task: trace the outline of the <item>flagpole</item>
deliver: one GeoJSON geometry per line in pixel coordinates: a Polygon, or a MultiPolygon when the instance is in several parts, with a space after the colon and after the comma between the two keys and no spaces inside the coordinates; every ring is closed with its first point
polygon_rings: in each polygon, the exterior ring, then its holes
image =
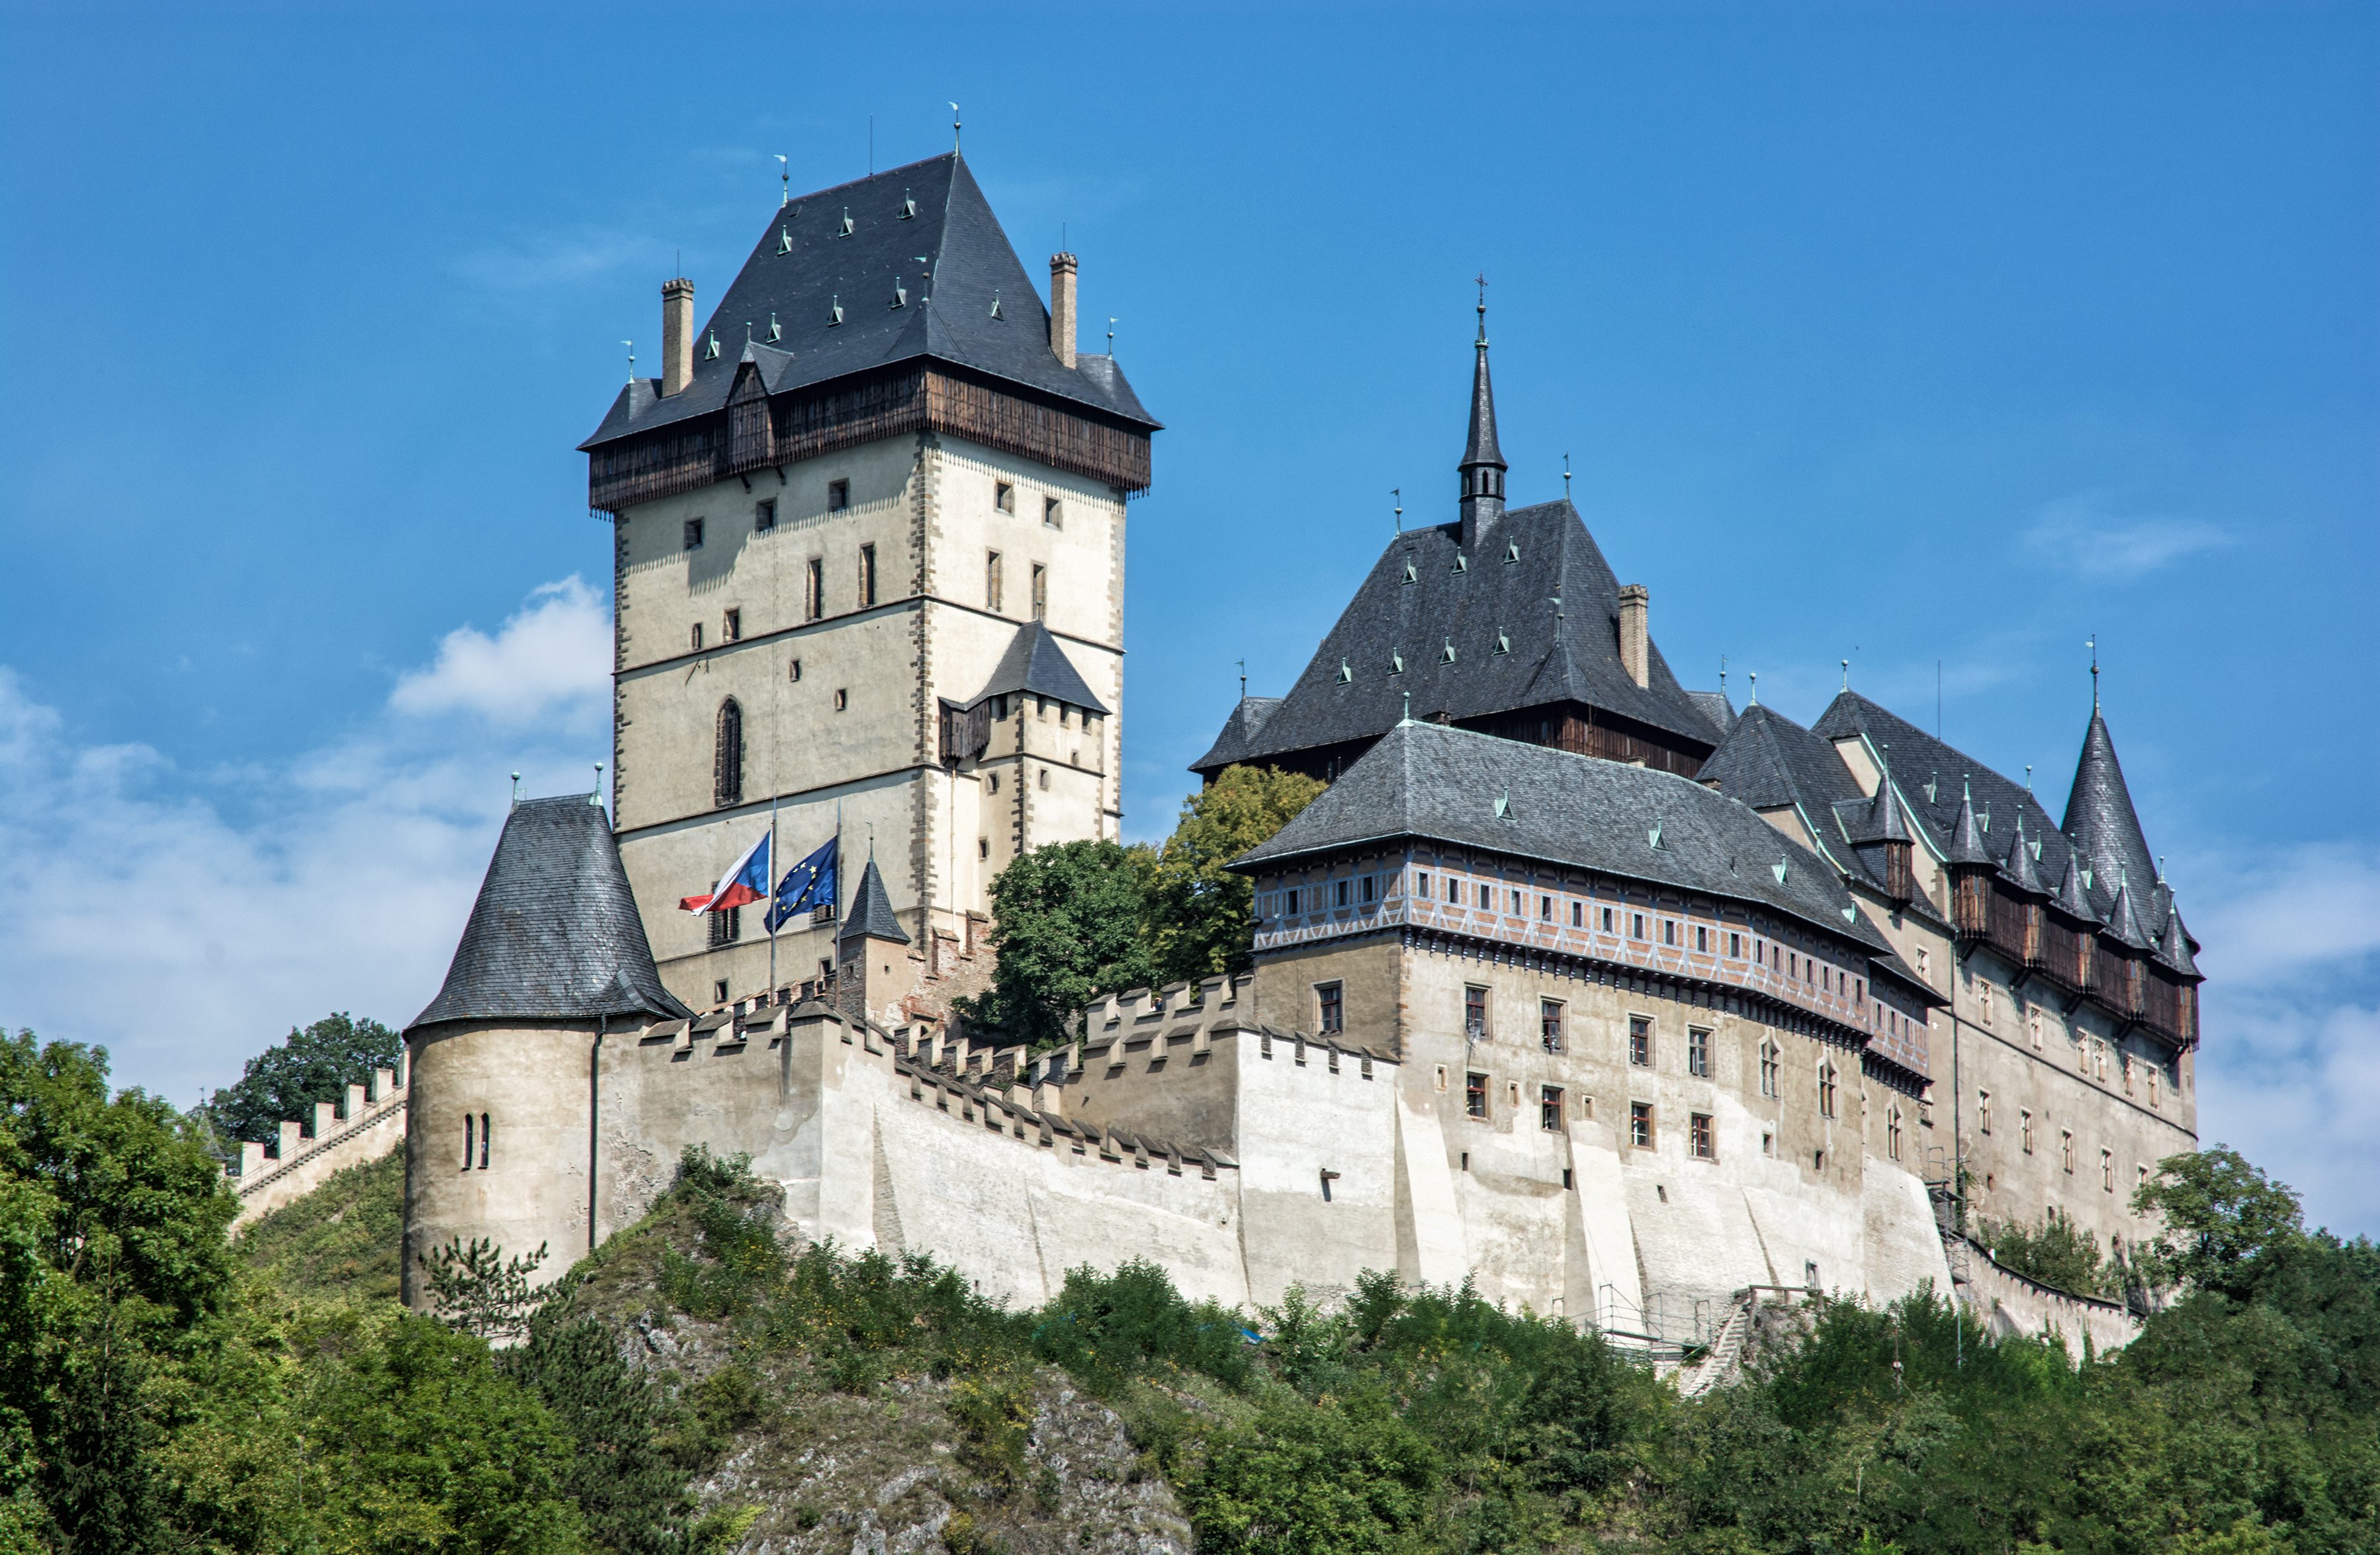
{"type": "Polygon", "coordinates": [[[776,906],[777,873],[775,869],[775,849],[777,827],[778,796],[772,792],[770,836],[770,861],[765,875],[768,891],[763,920],[769,938],[769,963],[768,1001],[773,1002],[777,985],[776,906]]]}

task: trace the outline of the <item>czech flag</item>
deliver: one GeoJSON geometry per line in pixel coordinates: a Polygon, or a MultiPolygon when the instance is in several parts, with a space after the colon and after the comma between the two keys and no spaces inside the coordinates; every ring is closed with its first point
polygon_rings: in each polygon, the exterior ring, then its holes
{"type": "Polygon", "coordinates": [[[771,862],[769,834],[765,832],[722,877],[710,893],[681,899],[680,909],[690,914],[724,911],[768,898],[771,862]]]}

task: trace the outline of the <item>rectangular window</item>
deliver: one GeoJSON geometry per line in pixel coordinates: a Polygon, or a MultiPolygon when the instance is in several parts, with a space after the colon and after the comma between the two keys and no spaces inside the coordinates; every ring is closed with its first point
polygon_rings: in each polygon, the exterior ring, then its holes
{"type": "Polygon", "coordinates": [[[1283,915],[1293,917],[1298,914],[1300,907],[1300,893],[1295,889],[1290,889],[1283,892],[1281,899],[1283,915]]]}
{"type": "Polygon", "coordinates": [[[1900,1160],[1902,1156],[1902,1136],[1901,1113],[1897,1105],[1889,1109],[1888,1114],[1888,1154],[1889,1159],[1895,1161],[1900,1160]]]}
{"type": "Polygon", "coordinates": [[[1662,943],[1673,946],[1677,943],[1677,931],[1678,926],[1675,920],[1662,919],[1662,943]]]}
{"type": "Polygon", "coordinates": [[[1367,874],[1360,878],[1359,882],[1358,897],[1361,904],[1368,905],[1374,900],[1375,878],[1367,874]]]}
{"type": "Polygon", "coordinates": [[[1002,556],[998,551],[987,552],[985,581],[986,608],[994,613],[1002,611],[1002,556]]]}
{"type": "Polygon", "coordinates": [[[1045,527],[1055,529],[1062,528],[1062,507],[1060,499],[1053,497],[1044,499],[1043,511],[1043,518],[1045,527]]]}
{"type": "Polygon", "coordinates": [[[844,478],[829,481],[827,507],[830,512],[843,511],[850,506],[849,480],[844,478]]]}
{"type": "Polygon", "coordinates": [[[691,625],[690,638],[690,647],[693,651],[700,651],[704,646],[704,629],[701,623],[698,622],[691,625]]]}
{"type": "Polygon", "coordinates": [[[1584,928],[1585,903],[1573,900],[1571,905],[1571,926],[1574,929],[1584,928]]]}
{"type": "Polygon", "coordinates": [[[1730,958],[1742,959],[1742,934],[1730,932],[1729,936],[1729,947],[1728,954],[1730,958]]]}
{"type": "Polygon", "coordinates": [[[2100,1151],[2104,1192],[2114,1193],[2116,1184],[2116,1177],[2112,1151],[2105,1148],[2100,1151]]]}
{"type": "Polygon", "coordinates": [[[1333,882],[1334,905],[1342,908],[1349,905],[1350,894],[1350,882],[1342,878],[1333,882]]]}
{"type": "Polygon", "coordinates": [[[1466,1115],[1472,1118],[1485,1120],[1488,1115],[1488,1084],[1489,1079],[1484,1073],[1471,1072],[1466,1074],[1465,1099],[1466,1115]]]}
{"type": "Polygon", "coordinates": [[[1989,1135],[1992,1131],[1992,1099],[1989,1091],[1978,1091],[1978,1127],[1981,1134],[1989,1135]]]}
{"type": "Polygon", "coordinates": [[[1477,889],[1477,906],[1480,911],[1492,911],[1492,887],[1482,883],[1477,889]]]}
{"type": "Polygon", "coordinates": [[[701,548],[704,542],[705,528],[703,517],[694,517],[684,521],[684,548],[689,551],[701,548]]]}
{"type": "Polygon", "coordinates": [[[1979,980],[1977,984],[1982,1024],[1987,1027],[1994,1025],[1992,985],[1987,981],[1979,980]]]}
{"type": "Polygon", "coordinates": [[[2075,1170],[2075,1157],[2073,1135],[2070,1130],[2060,1130],[2062,1169],[2066,1174],[2072,1175],[2075,1170]]]}
{"type": "Polygon", "coordinates": [[[1631,938],[1641,941],[1646,939],[1645,915],[1639,913],[1632,914],[1631,938]]]}
{"type": "Polygon", "coordinates": [[[1467,985],[1464,991],[1464,1032],[1467,1039],[1474,1041],[1485,1039],[1487,1033],[1488,1007],[1488,990],[1484,986],[1467,985]]]}
{"type": "Polygon", "coordinates": [[[1011,482],[998,480],[995,484],[995,507],[1000,512],[1013,515],[1015,511],[1015,488],[1011,482]]]}
{"type": "Polygon", "coordinates": [[[1552,922],[1554,904],[1553,898],[1549,895],[1540,895],[1540,921],[1552,922]]]}
{"type": "Polygon", "coordinates": [[[1415,893],[1417,898],[1426,901],[1431,899],[1431,881],[1429,874],[1426,871],[1416,871],[1415,893]]]}
{"type": "Polygon", "coordinates": [[[1609,906],[1600,909],[1600,930],[1608,934],[1614,931],[1614,909],[1609,906]]]}
{"type": "Polygon", "coordinates": [[[1564,1094],[1560,1087],[1549,1085],[1541,1087],[1540,1099],[1540,1128],[1547,1132],[1563,1132],[1565,1123],[1564,1094]]]}
{"type": "Polygon", "coordinates": [[[2148,1099],[2153,1109],[2160,1107],[2160,1082],[2163,1072],[2162,1064],[2153,1064],[2147,1067],[2146,1076],[2148,1099]]]}
{"type": "Polygon", "coordinates": [[[1706,1029],[1689,1028],[1689,1070],[1691,1075],[1700,1077],[1708,1077],[1711,1072],[1710,1058],[1711,1032],[1706,1029]]]}
{"type": "Polygon", "coordinates": [[[1630,1104],[1630,1134],[1632,1146],[1638,1148],[1650,1149],[1655,1147],[1655,1120],[1653,1103],[1636,1101],[1630,1104]]]}
{"type": "Polygon", "coordinates": [[[1324,1035],[1338,1034],[1343,1030],[1342,983],[1335,981],[1316,986],[1318,1007],[1318,1030],[1324,1035]]]}
{"type": "Polygon", "coordinates": [[[740,639],[741,632],[740,609],[730,609],[723,612],[722,642],[734,642],[740,639]]]}
{"type": "Polygon", "coordinates": [[[757,533],[765,533],[774,529],[776,519],[776,503],[774,499],[761,499],[756,502],[754,516],[754,528],[757,533]]]}
{"type": "Polygon", "coordinates": [[[848,691],[844,688],[838,688],[832,695],[832,707],[835,711],[839,712],[848,710],[848,691]]]}
{"type": "Polygon", "coordinates": [[[1830,1119],[1837,1116],[1837,1072],[1831,1063],[1822,1061],[1818,1072],[1818,1108],[1820,1116],[1830,1119]]]}
{"type": "Polygon", "coordinates": [[[1563,1019],[1564,1006],[1560,1001],[1541,1000],[1541,1039],[1544,1051],[1549,1053],[1559,1053],[1564,1051],[1563,1019]]]}
{"type": "Polygon", "coordinates": [[[1715,1159],[1715,1130],[1712,1117],[1708,1114],[1692,1113],[1690,1117],[1690,1146],[1692,1153],[1696,1159],[1710,1160],[1715,1159]]]}
{"type": "Polygon", "coordinates": [[[858,564],[858,603],[861,610],[872,607],[877,601],[877,569],[876,548],[872,543],[860,546],[858,564]]]}
{"type": "Polygon", "coordinates": [[[2021,1110],[2020,1118],[2021,1144],[2022,1152],[2028,1155],[2034,1153],[2034,1140],[2033,1115],[2029,1110],[2021,1110]]]}
{"type": "Polygon", "coordinates": [[[1447,883],[1446,900],[1451,905],[1460,905],[1462,898],[1462,890],[1460,882],[1452,877],[1449,877],[1447,883]]]}
{"type": "Polygon", "coordinates": [[[1048,571],[1045,565],[1036,564],[1030,568],[1031,617],[1037,620],[1046,619],[1048,605],[1048,571]]]}
{"type": "Polygon", "coordinates": [[[1760,1088],[1762,1096],[1774,1099],[1780,1095],[1781,1065],[1781,1051],[1773,1042],[1764,1041],[1760,1050],[1760,1088]]]}
{"type": "Polygon", "coordinates": [[[1709,931],[1706,926],[1697,925],[1694,929],[1695,950],[1699,953],[1707,954],[1709,947],[1709,931]]]}
{"type": "Polygon", "coordinates": [[[1630,1064],[1648,1068],[1651,1064],[1652,1020],[1648,1017],[1632,1014],[1629,1018],[1628,1051],[1630,1064]]]}
{"type": "Polygon", "coordinates": [[[707,914],[709,928],[709,944],[713,947],[723,946],[736,942],[740,937],[740,907],[732,907],[722,911],[707,914]]]}
{"type": "Polygon", "coordinates": [[[808,560],[805,574],[804,595],[804,619],[810,621],[821,619],[823,613],[823,559],[814,556],[808,560]]]}

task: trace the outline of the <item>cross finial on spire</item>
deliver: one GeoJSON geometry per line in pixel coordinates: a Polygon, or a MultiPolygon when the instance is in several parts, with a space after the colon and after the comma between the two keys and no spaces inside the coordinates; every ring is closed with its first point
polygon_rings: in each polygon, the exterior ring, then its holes
{"type": "Polygon", "coordinates": [[[1841,689],[1848,692],[1848,674],[1849,662],[1847,658],[1840,661],[1842,674],[1841,689]]]}
{"type": "Polygon", "coordinates": [[[775,159],[781,164],[781,209],[790,204],[789,162],[784,154],[776,154],[775,159]]]}
{"type": "Polygon", "coordinates": [[[1240,692],[1242,699],[1245,699],[1247,677],[1245,667],[1245,658],[1237,661],[1239,671],[1240,692]]]}
{"type": "Polygon", "coordinates": [[[622,340],[623,346],[627,348],[628,356],[628,382],[632,384],[635,381],[634,366],[635,360],[632,340],[622,340]]]}
{"type": "Polygon", "coordinates": [[[1488,283],[1483,271],[1475,278],[1479,292],[1476,307],[1478,318],[1478,333],[1475,345],[1484,349],[1488,344],[1485,324],[1485,318],[1487,310],[1486,294],[1488,283]]]}
{"type": "Polygon", "coordinates": [[[1402,506],[1401,487],[1390,490],[1394,504],[1393,510],[1396,532],[1402,533],[1402,506]]]}
{"type": "Polygon", "coordinates": [[[2093,702],[2095,715],[2100,711],[2099,684],[2100,670],[2097,656],[2097,644],[2095,634],[2086,640],[2086,647],[2091,652],[2090,673],[2092,677],[2093,702]]]}
{"type": "Polygon", "coordinates": [[[1569,452],[1564,452],[1563,456],[1563,468],[1562,472],[1564,497],[1566,503],[1570,501],[1572,474],[1569,452]]]}
{"type": "Polygon", "coordinates": [[[1748,672],[1748,677],[1750,687],[1748,705],[1753,706],[1757,706],[1757,696],[1756,686],[1757,678],[1756,672],[1748,672]]]}
{"type": "Polygon", "coordinates": [[[953,155],[959,154],[961,148],[962,126],[958,104],[953,101],[950,105],[953,115],[953,155]]]}

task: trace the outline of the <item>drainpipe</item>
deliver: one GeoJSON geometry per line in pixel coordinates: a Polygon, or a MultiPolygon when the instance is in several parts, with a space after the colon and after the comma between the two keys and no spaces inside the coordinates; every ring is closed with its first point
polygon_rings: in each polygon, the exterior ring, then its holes
{"type": "Polygon", "coordinates": [[[597,1216],[599,1186],[600,1092],[600,1070],[601,1053],[608,1026],[608,1014],[599,1017],[599,1029],[590,1057],[589,1202],[589,1252],[594,1251],[598,1242],[597,1216]]]}

